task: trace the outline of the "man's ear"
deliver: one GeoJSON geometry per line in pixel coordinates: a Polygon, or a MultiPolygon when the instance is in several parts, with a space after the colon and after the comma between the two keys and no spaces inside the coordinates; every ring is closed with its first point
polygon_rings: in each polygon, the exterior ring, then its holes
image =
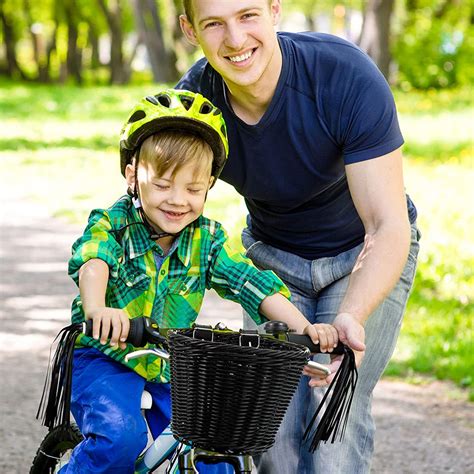
{"type": "Polygon", "coordinates": [[[125,176],[128,187],[133,191],[135,187],[135,179],[136,175],[135,168],[136,167],[131,164],[127,164],[125,170],[125,176]]]}
{"type": "Polygon", "coordinates": [[[280,22],[282,9],[281,4],[281,0],[272,0],[271,7],[271,12],[273,20],[273,24],[276,25],[280,22]]]}
{"type": "Polygon", "coordinates": [[[180,26],[183,33],[188,41],[195,46],[198,46],[199,44],[198,40],[197,40],[193,25],[192,24],[189,20],[186,15],[180,15],[179,18],[180,26]]]}
{"type": "Polygon", "coordinates": [[[209,182],[209,184],[208,189],[209,189],[215,184],[216,180],[215,176],[211,176],[209,182]]]}

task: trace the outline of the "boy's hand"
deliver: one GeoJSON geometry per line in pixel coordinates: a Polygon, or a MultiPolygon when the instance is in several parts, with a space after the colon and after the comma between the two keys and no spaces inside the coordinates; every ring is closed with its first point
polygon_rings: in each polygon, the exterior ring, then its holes
{"type": "Polygon", "coordinates": [[[337,345],[339,340],[338,333],[335,327],[329,324],[312,324],[314,325],[309,325],[304,329],[303,333],[311,337],[314,344],[319,344],[321,352],[332,352],[337,345]]]}
{"type": "Polygon", "coordinates": [[[99,307],[91,310],[86,314],[86,320],[93,320],[93,326],[92,337],[98,341],[100,337],[100,343],[104,345],[106,344],[110,334],[111,334],[109,343],[111,347],[116,347],[117,345],[122,349],[126,348],[126,340],[129,332],[130,322],[126,313],[120,309],[104,307],[99,307]]]}
{"type": "MultiPolygon", "coordinates": [[[[310,336],[313,342],[320,345],[321,352],[332,352],[337,345],[339,340],[338,333],[335,327],[329,324],[312,324],[314,325],[309,325],[305,328],[304,333],[310,336]]],[[[303,374],[311,377],[309,384],[310,387],[325,386],[329,384],[329,376],[322,372],[310,367],[305,367],[303,370],[303,374]]],[[[333,370],[332,364],[327,366],[332,372],[333,370]]]]}

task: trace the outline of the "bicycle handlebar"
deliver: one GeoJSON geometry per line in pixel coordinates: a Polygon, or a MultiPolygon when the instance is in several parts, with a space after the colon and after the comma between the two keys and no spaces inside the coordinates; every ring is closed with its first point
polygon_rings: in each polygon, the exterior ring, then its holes
{"type": "MultiPolygon", "coordinates": [[[[156,344],[166,344],[167,340],[166,336],[168,331],[174,330],[170,328],[160,328],[157,323],[150,318],[146,317],[139,317],[130,320],[130,327],[128,336],[126,341],[136,347],[144,347],[147,343],[156,344]]],[[[321,353],[319,344],[314,344],[310,337],[306,335],[292,333],[286,324],[278,321],[270,321],[264,326],[266,334],[259,334],[263,337],[273,337],[278,339],[305,346],[309,349],[312,354],[321,353]]],[[[89,320],[84,323],[83,333],[88,336],[92,336],[92,320],[89,320]]],[[[345,345],[339,342],[337,347],[330,354],[341,355],[345,353],[345,345]]],[[[215,327],[215,330],[228,330],[215,327]]]]}
{"type": "MultiPolygon", "coordinates": [[[[37,416],[43,418],[43,424],[49,428],[60,426],[68,426],[70,422],[69,404],[71,389],[73,354],[77,337],[81,333],[91,337],[93,324],[90,320],[83,323],[69,325],[61,330],[56,337],[57,345],[47,376],[37,416]]],[[[340,343],[336,346],[330,355],[344,355],[340,366],[326,393],[323,403],[329,393],[333,390],[334,394],[326,411],[330,414],[328,420],[321,429],[317,429],[311,449],[315,449],[321,439],[327,440],[332,433],[338,431],[339,421],[344,426],[350,404],[357,380],[357,371],[354,354],[351,348],[340,343]],[[333,419],[337,419],[337,424],[333,426],[333,419]],[[343,406],[343,411],[339,410],[338,405],[343,406]]],[[[266,333],[259,333],[254,330],[241,330],[240,334],[242,343],[251,345],[254,340],[260,338],[270,338],[306,346],[308,350],[308,365],[314,369],[319,370],[327,375],[329,368],[310,360],[309,352],[314,353],[320,352],[319,344],[313,344],[309,336],[291,333],[285,323],[270,320],[265,326],[266,333]]],[[[130,320],[129,334],[127,341],[136,347],[143,348],[149,344],[167,347],[167,339],[168,333],[172,328],[159,328],[158,324],[149,317],[140,317],[130,320]]],[[[196,325],[191,329],[196,330],[195,337],[200,338],[198,331],[217,334],[233,332],[219,324],[214,328],[196,325]]],[[[131,357],[141,357],[144,351],[160,357],[167,358],[168,354],[159,347],[152,347],[138,351],[131,357]]]]}

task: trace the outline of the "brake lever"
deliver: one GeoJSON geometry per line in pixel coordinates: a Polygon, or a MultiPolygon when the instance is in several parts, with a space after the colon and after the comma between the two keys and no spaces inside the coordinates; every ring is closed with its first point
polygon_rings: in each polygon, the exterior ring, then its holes
{"type": "Polygon", "coordinates": [[[171,356],[167,352],[157,348],[153,349],[147,349],[135,351],[128,353],[125,357],[125,361],[127,362],[130,360],[149,355],[152,355],[161,358],[165,360],[169,360],[171,356]]]}

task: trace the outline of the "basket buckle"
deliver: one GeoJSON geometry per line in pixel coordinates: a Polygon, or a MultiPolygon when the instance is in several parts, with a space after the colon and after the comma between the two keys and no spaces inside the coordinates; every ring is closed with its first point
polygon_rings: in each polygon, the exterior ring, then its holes
{"type": "Polygon", "coordinates": [[[209,325],[204,325],[194,324],[193,329],[193,336],[191,336],[195,339],[199,339],[213,342],[214,340],[214,332],[211,326],[209,325]]]}
{"type": "Polygon", "coordinates": [[[257,330],[241,329],[240,328],[239,345],[242,346],[247,346],[257,348],[259,348],[260,344],[260,335],[259,335],[257,330]]]}

